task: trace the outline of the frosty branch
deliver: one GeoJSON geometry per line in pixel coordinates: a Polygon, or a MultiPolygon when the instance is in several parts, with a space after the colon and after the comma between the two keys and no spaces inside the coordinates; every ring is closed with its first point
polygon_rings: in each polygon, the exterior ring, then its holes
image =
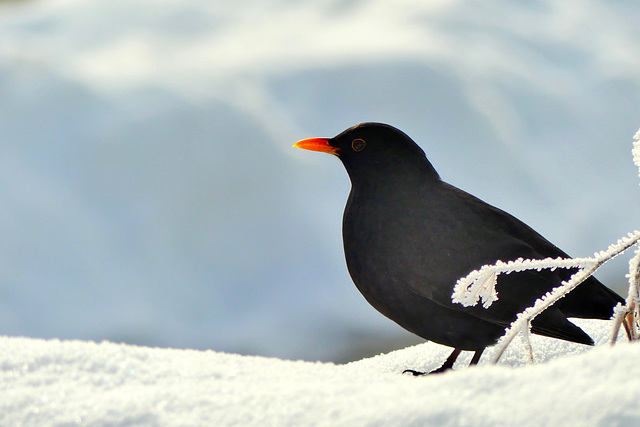
{"type": "MultiPolygon", "coordinates": [[[[599,252],[588,258],[573,258],[519,259],[507,262],[499,261],[492,265],[486,265],[462,278],[455,285],[452,300],[465,306],[474,306],[481,302],[484,308],[490,307],[499,297],[496,286],[499,275],[521,272],[527,270],[558,269],[579,269],[569,279],[536,301],[534,305],[520,313],[497,345],[492,358],[493,363],[497,362],[507,347],[518,334],[522,333],[525,339],[525,343],[529,343],[531,323],[534,318],[574,289],[599,269],[602,265],[640,242],[640,231],[635,231],[612,245],[605,251],[599,252]]],[[[638,327],[640,320],[639,300],[640,292],[640,248],[629,263],[629,290],[624,306],[619,305],[615,308],[613,318],[614,322],[610,342],[615,343],[620,328],[623,323],[630,339],[638,339],[638,327]]],[[[640,172],[640,129],[634,137],[633,159],[640,172]]],[[[530,359],[533,360],[530,343],[527,347],[530,359]]]]}

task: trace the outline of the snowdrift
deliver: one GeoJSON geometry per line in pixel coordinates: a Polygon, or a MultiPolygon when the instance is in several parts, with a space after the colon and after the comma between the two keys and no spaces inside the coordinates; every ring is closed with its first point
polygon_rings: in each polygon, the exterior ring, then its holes
{"type": "MultiPolygon", "coordinates": [[[[447,354],[448,348],[428,343],[344,365],[295,361],[203,351],[149,348],[103,342],[43,340],[12,337],[0,337],[0,425],[42,426],[55,425],[126,426],[137,425],[187,426],[280,425],[436,425],[443,426],[638,425],[640,421],[640,364],[640,345],[622,342],[614,347],[603,344],[608,338],[610,322],[579,321],[599,344],[595,349],[546,338],[534,337],[533,343],[537,364],[525,365],[525,353],[520,345],[511,345],[498,366],[482,364],[474,368],[459,367],[456,371],[425,377],[414,377],[400,374],[406,368],[429,369],[438,365],[447,354]]],[[[459,362],[463,367],[470,355],[459,362]]]]}

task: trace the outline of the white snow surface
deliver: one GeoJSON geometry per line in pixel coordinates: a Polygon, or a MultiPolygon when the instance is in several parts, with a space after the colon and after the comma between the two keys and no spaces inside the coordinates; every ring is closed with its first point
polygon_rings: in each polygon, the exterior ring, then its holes
{"type": "MultiPolygon", "coordinates": [[[[0,426],[59,426],[78,425],[101,426],[247,426],[325,425],[340,426],[380,425],[497,426],[607,426],[638,425],[640,421],[640,345],[623,342],[613,347],[606,344],[610,322],[579,321],[598,343],[596,349],[537,336],[532,341],[537,362],[527,366],[521,344],[509,348],[500,364],[457,369],[440,375],[417,377],[400,374],[406,368],[430,370],[438,366],[451,349],[428,343],[344,365],[239,355],[209,351],[150,348],[104,342],[68,341],[0,337],[0,426]]],[[[470,354],[466,354],[460,364],[467,365],[470,354]]]]}

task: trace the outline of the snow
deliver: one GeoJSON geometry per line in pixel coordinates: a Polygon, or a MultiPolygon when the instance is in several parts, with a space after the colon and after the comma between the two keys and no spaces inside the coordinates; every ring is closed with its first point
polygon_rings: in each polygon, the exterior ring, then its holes
{"type": "MultiPolygon", "coordinates": [[[[405,368],[432,370],[444,360],[450,348],[428,343],[343,365],[297,361],[205,351],[151,348],[105,342],[67,341],[0,337],[0,425],[41,426],[83,425],[96,426],[246,426],[321,425],[344,426],[382,425],[495,426],[526,426],[557,425],[570,426],[637,425],[640,421],[639,345],[623,342],[613,347],[605,344],[611,322],[579,321],[599,344],[594,348],[541,337],[532,340],[538,363],[527,366],[521,344],[511,345],[499,365],[481,364],[473,368],[456,367],[454,371],[432,376],[416,377],[400,374],[405,368]]],[[[460,364],[467,364],[471,354],[466,354],[460,364]]]]}

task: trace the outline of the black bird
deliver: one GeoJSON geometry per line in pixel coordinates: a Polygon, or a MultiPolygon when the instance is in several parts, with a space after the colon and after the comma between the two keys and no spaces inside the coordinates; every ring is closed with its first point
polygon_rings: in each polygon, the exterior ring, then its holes
{"type": "MultiPolygon", "coordinates": [[[[453,352],[441,367],[432,372],[441,372],[451,367],[462,350],[475,352],[470,364],[476,364],[485,348],[496,343],[520,312],[533,305],[537,299],[566,280],[576,270],[528,271],[499,276],[497,287],[499,299],[487,309],[480,306],[468,307],[452,302],[453,287],[458,279],[486,264],[523,258],[569,257],[565,253],[517,218],[441,180],[421,148],[407,135],[392,126],[376,123],[363,123],[350,128],[333,138],[312,138],[296,142],[295,147],[334,154],[341,160],[349,175],[352,185],[343,218],[343,241],[348,270],[357,288],[375,309],[407,330],[425,339],[454,348],[453,352]]],[[[532,333],[593,346],[593,339],[571,321],[566,317],[610,319],[616,304],[624,302],[623,298],[591,276],[573,291],[534,319],[532,325],[532,333]]]]}

